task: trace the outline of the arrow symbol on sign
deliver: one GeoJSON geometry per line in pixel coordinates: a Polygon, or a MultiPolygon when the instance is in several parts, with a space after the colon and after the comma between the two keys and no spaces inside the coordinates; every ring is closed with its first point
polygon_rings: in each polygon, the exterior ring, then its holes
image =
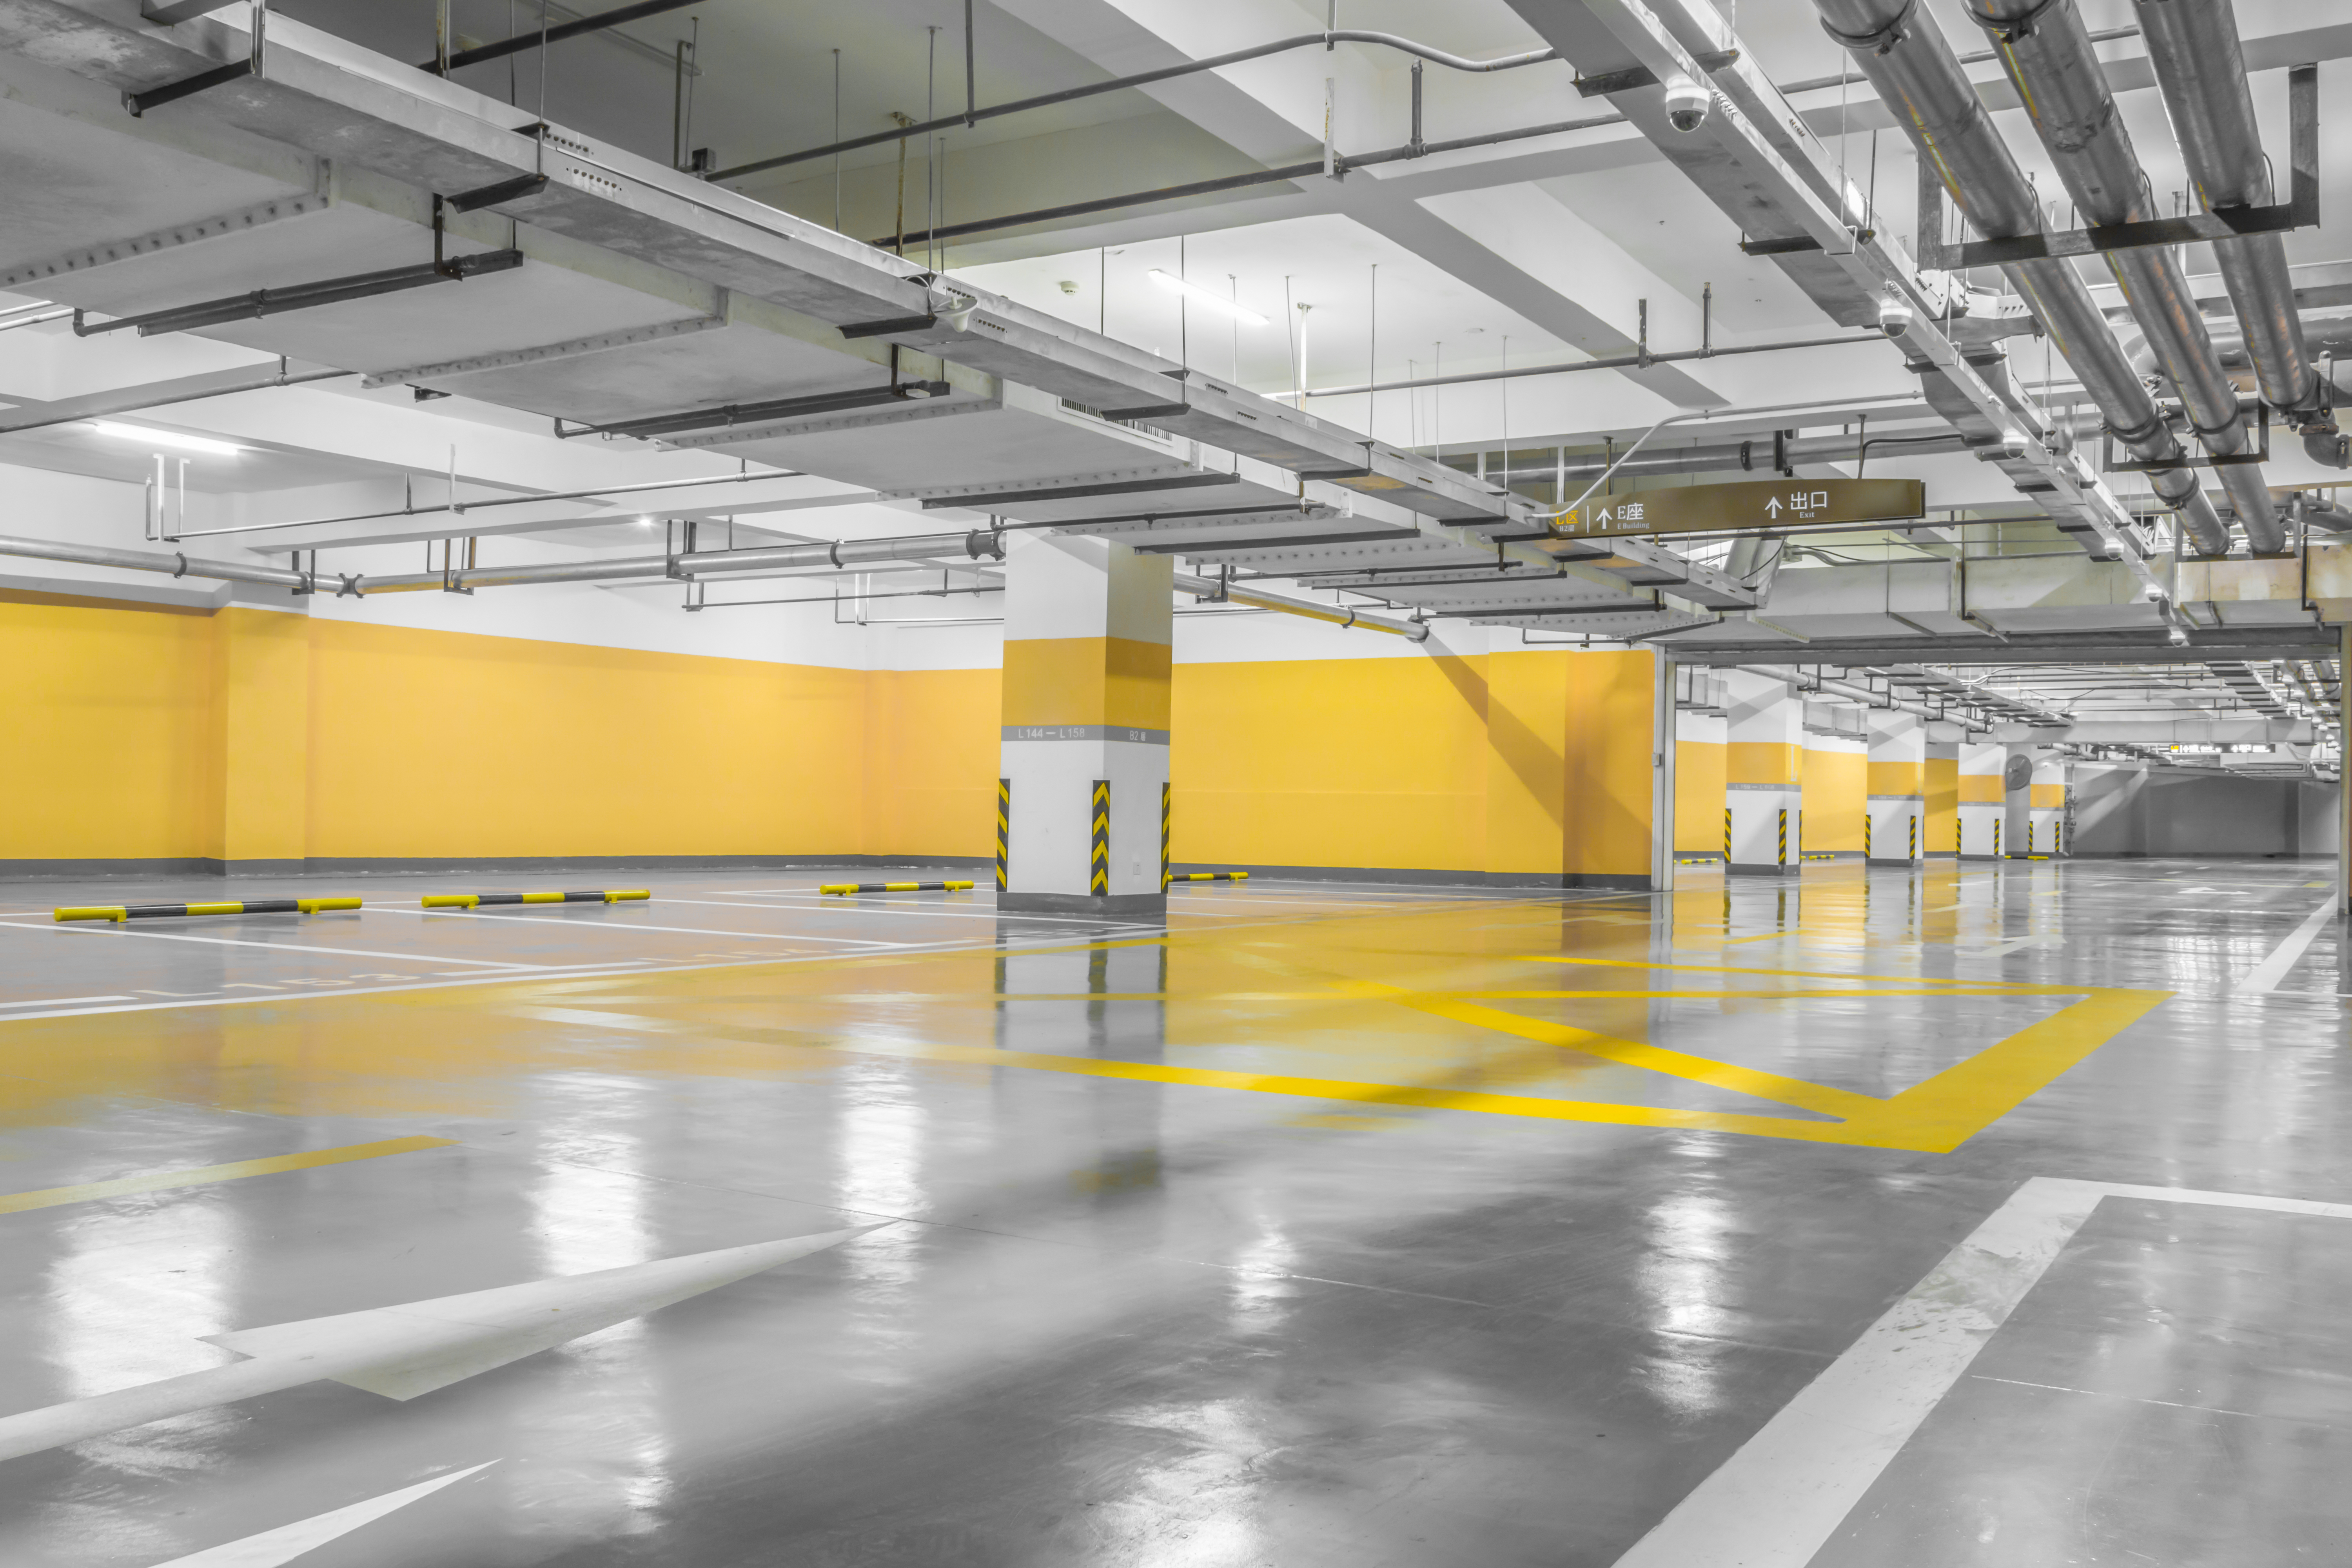
{"type": "Polygon", "coordinates": [[[494,1460],[262,1532],[172,1560],[157,1568],[275,1568],[425,1496],[489,1468],[494,1460]]]}
{"type": "Polygon", "coordinates": [[[1767,508],[1768,513],[1775,520],[1781,510],[1781,504],[1776,496],[1768,500],[1767,508]]]}
{"type": "Polygon", "coordinates": [[[872,1225],[403,1304],[208,1336],[206,1342],[251,1359],[0,1419],[0,1461],[217,1405],[326,1379],[403,1401],[839,1244],[880,1226],[872,1225]]]}

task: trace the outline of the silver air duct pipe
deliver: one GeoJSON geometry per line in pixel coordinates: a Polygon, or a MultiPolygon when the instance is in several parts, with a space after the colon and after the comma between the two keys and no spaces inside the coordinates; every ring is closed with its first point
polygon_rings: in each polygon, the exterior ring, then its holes
{"type": "MultiPolygon", "coordinates": [[[[2273,184],[2256,126],[2239,33],[2228,0],[2137,0],[2136,6],[2162,95],[2189,174],[2207,211],[2268,205],[2274,200],[2273,184]]],[[[2311,458],[2334,468],[2352,467],[2352,446],[2340,433],[2310,358],[2279,234],[2259,234],[2214,242],[2216,256],[2264,400],[2294,422],[2311,458]]]]}
{"type": "Polygon", "coordinates": [[[1972,732],[1990,732],[1991,724],[1958,712],[1872,690],[1868,687],[1811,674],[1793,668],[1759,665],[1738,665],[1733,668],[1784,682],[1799,692],[1811,691],[1849,701],[1863,707],[1904,712],[1928,721],[1952,722],[1972,732]]]}
{"type": "MultiPolygon", "coordinates": [[[[1831,37],[1848,49],[1964,215],[1989,239],[2040,234],[2043,222],[2032,188],[1996,130],[1938,26],[1911,0],[1814,0],[1831,37]]],[[[2065,260],[2049,259],[2007,264],[2001,268],[2096,404],[2116,438],[2144,462],[2177,461],[2183,451],[2082,281],[2065,260]]],[[[2154,469],[2149,479],[2158,496],[2179,513],[2188,536],[2204,555],[2225,554],[2230,537],[2190,468],[2154,469]]]]}
{"type": "Polygon", "coordinates": [[[1180,572],[1173,574],[1176,590],[1207,599],[1223,600],[1350,627],[1360,627],[1401,635],[1416,643],[1427,640],[1431,627],[1424,622],[1369,610],[1349,607],[1180,572]]]}
{"type": "Polygon", "coordinates": [[[842,568],[907,560],[1002,559],[1003,546],[995,532],[983,530],[953,534],[878,539],[492,568],[478,567],[385,576],[352,576],[351,588],[362,594],[573,582],[619,581],[645,577],[688,579],[707,575],[810,568],[842,568]]]}
{"type": "MultiPolygon", "coordinates": [[[[2002,64],[2083,217],[2096,226],[2158,218],[2148,185],[2074,0],[1967,0],[1970,16],[1994,37],[2002,64]]],[[[2212,347],[2194,297],[2170,247],[2145,247],[2108,252],[2107,261],[2127,303],[2178,393],[2202,445],[2215,458],[2243,453],[2248,443],[2236,391],[2212,347]]],[[[2217,470],[2252,552],[2267,554],[2284,550],[2285,538],[2259,466],[2231,463],[2217,470]]]]}
{"type": "Polygon", "coordinates": [[[0,537],[0,554],[113,568],[160,573],[177,577],[193,577],[286,587],[307,593],[313,588],[314,574],[301,571],[191,557],[184,554],[116,549],[26,538],[0,537]]]}

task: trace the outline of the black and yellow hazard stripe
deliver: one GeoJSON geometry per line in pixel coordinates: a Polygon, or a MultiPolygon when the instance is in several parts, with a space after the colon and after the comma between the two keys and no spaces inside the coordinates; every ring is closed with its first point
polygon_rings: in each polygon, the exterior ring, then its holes
{"type": "Polygon", "coordinates": [[[1107,896],[1108,892],[1109,837],[1108,832],[1110,785],[1108,781],[1099,779],[1093,782],[1090,830],[1091,844],[1089,889],[1094,896],[1107,896]]]}
{"type": "Polygon", "coordinates": [[[2001,852],[2000,847],[2001,823],[1997,817],[1992,824],[1992,837],[1991,853],[1993,858],[2000,858],[2001,852]]]}
{"type": "Polygon", "coordinates": [[[999,777],[997,796],[995,854],[995,887],[1000,893],[1007,889],[1009,868],[1009,835],[1010,778],[999,777]]]}
{"type": "Polygon", "coordinates": [[[1724,852],[1723,858],[1727,866],[1732,857],[1733,837],[1733,810],[1727,806],[1724,815],[1724,852]]]}
{"type": "Polygon", "coordinates": [[[1778,864],[1788,865],[1789,814],[1788,808],[1782,807],[1778,812],[1778,864]]]}
{"type": "Polygon", "coordinates": [[[1186,882],[1236,881],[1247,879],[1250,874],[1245,871],[1218,871],[1172,875],[1170,880],[1186,882]]]}
{"type": "Polygon", "coordinates": [[[1163,781],[1161,793],[1160,876],[1161,889],[1164,893],[1171,881],[1172,824],[1172,809],[1171,786],[1163,781]]]}
{"type": "Polygon", "coordinates": [[[1874,831],[1874,825],[1866,805],[1864,816],[1864,849],[1865,860],[1871,858],[1874,831]]]}
{"type": "Polygon", "coordinates": [[[618,890],[585,890],[438,895],[425,895],[420,902],[426,909],[473,909],[478,907],[538,904],[577,903],[606,903],[650,900],[648,889],[622,889],[618,890]]]}
{"type": "Polygon", "coordinates": [[[950,890],[970,890],[975,886],[970,879],[935,882],[903,882],[864,884],[835,884],[821,885],[818,890],[823,895],[844,895],[866,893],[950,890]]]}
{"type": "Polygon", "coordinates": [[[1918,857],[1918,839],[1919,819],[1916,813],[1906,816],[1908,826],[1906,858],[1916,860],[1918,857]]]}
{"type": "Polygon", "coordinates": [[[349,910],[362,909],[362,900],[354,896],[320,899],[272,900],[194,903],[58,907],[52,911],[56,921],[105,920],[118,922],[134,919],[295,913],[308,914],[324,911],[349,910]]]}

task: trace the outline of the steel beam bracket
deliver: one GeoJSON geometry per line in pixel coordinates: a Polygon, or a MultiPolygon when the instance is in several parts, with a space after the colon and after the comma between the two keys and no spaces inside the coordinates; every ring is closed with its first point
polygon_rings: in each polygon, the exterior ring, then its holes
{"type": "MultiPolygon", "coordinates": [[[[121,93],[122,106],[132,118],[139,118],[148,110],[247,77],[261,78],[263,71],[268,0],[254,0],[249,53],[245,59],[231,62],[143,91],[121,93]]],[[[142,16],[151,22],[171,25],[215,6],[194,6],[184,4],[142,8],[142,16]]]]}
{"type": "MultiPolygon", "coordinates": [[[[1627,68],[1588,76],[1579,74],[1572,82],[1580,95],[1587,98],[1608,95],[1660,84],[1660,79],[1647,67],[1637,66],[1627,68]]],[[[1693,53],[1692,59],[1701,69],[1710,74],[1726,68],[1742,58],[1738,49],[1693,53]]]]}
{"type": "Polygon", "coordinates": [[[523,175],[444,198],[448,210],[460,213],[503,205],[538,193],[550,184],[549,176],[541,172],[523,175]]]}
{"type": "Polygon", "coordinates": [[[2272,410],[2268,405],[2258,402],[2253,405],[2259,414],[2259,446],[2255,451],[2207,456],[2201,458],[2184,456],[2171,458],[2136,460],[2117,460],[2112,428],[2102,426],[2101,468],[2103,471],[2158,472],[2204,468],[2256,467],[2271,460],[2272,410]]]}
{"type": "MultiPolygon", "coordinates": [[[[2258,234],[2285,232],[2319,226],[2317,65],[2305,63],[2289,70],[2290,190],[2288,202],[2270,205],[2216,208],[2205,213],[1950,245],[1942,240],[1945,191],[1927,160],[1920,163],[1919,222],[1916,248],[1920,268],[1943,271],[2147,247],[2210,242],[2258,234]]],[[[2032,16],[2018,20],[2021,30],[2032,16]]]]}
{"type": "MultiPolygon", "coordinates": [[[[1809,236],[1743,239],[1738,247],[1749,257],[1763,257],[1819,251],[1825,249],[1820,241],[1809,236]]],[[[1857,245],[1872,243],[1877,237],[1876,229],[1869,227],[1850,228],[1857,245]]]]}

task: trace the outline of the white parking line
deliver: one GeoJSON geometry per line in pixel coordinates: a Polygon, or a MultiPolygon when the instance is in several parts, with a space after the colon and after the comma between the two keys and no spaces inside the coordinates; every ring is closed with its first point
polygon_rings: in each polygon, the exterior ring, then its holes
{"type": "Polygon", "coordinates": [[[811,942],[862,947],[906,948],[921,944],[859,939],[830,938],[805,933],[752,932],[699,928],[685,928],[633,921],[625,925],[564,918],[510,915],[483,910],[466,911],[415,910],[395,908],[368,912],[407,914],[439,920],[557,924],[576,931],[592,931],[625,933],[647,931],[718,935],[755,940],[811,942]]]}
{"type": "MultiPolygon", "coordinates": [[[[819,898],[810,893],[810,901],[803,904],[742,905],[739,907],[790,910],[908,915],[940,914],[959,917],[1068,924],[1115,926],[1127,923],[1117,917],[1097,917],[1076,914],[1050,914],[1002,911],[986,900],[978,900],[974,909],[952,910],[930,906],[910,906],[905,903],[851,903],[836,897],[819,898]]],[[[664,902],[692,902],[708,900],[665,899],[664,902]]]]}
{"type": "Polygon", "coordinates": [[[0,1002],[0,1009],[32,1007],[56,1006],[133,1001],[132,996],[121,994],[58,998],[54,997],[0,1002]]]}
{"type": "Polygon", "coordinates": [[[2298,962],[2326,924],[2334,918],[2336,906],[2333,897],[2319,906],[2268,955],[2245,973],[2231,989],[2239,993],[2272,993],[2298,962]]]}
{"type": "Polygon", "coordinates": [[[436,953],[397,952],[318,946],[250,939],[232,939],[139,930],[61,924],[44,927],[21,927],[16,929],[43,929],[96,936],[168,940],[217,945],[234,945],[264,948],[282,952],[319,953],[338,956],[366,956],[415,963],[450,962],[495,969],[536,972],[547,969],[548,965],[472,959],[436,953]]]}
{"type": "Polygon", "coordinates": [[[1736,1563],[1742,1568],[1805,1568],[2106,1196],[2352,1218],[2352,1205],[2254,1195],[2037,1177],[2027,1182],[1622,1557],[1614,1568],[1678,1568],[1736,1563]]]}

